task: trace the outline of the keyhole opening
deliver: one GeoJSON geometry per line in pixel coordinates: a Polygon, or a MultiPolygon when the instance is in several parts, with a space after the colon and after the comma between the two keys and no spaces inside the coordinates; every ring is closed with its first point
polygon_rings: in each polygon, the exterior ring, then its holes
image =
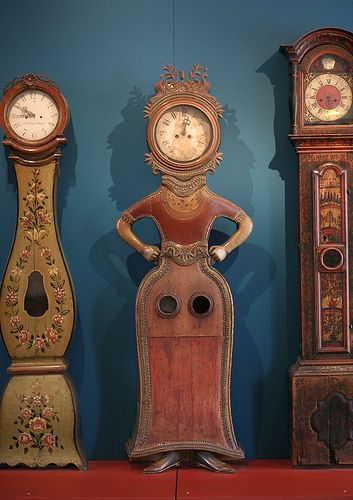
{"type": "Polygon", "coordinates": [[[24,301],[24,307],[26,311],[30,316],[34,317],[38,317],[42,316],[48,309],[48,298],[44,288],[43,277],[41,273],[37,271],[33,271],[28,278],[28,284],[26,293],[24,301]]]}

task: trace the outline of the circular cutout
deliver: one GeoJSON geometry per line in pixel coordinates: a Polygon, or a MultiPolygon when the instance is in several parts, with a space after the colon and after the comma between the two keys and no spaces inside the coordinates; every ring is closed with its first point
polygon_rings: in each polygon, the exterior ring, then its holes
{"type": "Polygon", "coordinates": [[[193,295],[190,299],[189,304],[189,308],[192,314],[199,317],[203,317],[207,316],[212,312],[213,308],[213,302],[212,298],[205,294],[198,293],[193,295]]]}
{"type": "Polygon", "coordinates": [[[178,297],[172,294],[165,294],[158,297],[156,305],[158,314],[164,317],[173,317],[179,312],[180,308],[180,303],[178,297]]]}
{"type": "Polygon", "coordinates": [[[321,256],[322,263],[326,268],[331,269],[336,269],[340,267],[342,265],[343,261],[343,257],[342,253],[338,250],[333,248],[331,248],[324,251],[321,256]]]}

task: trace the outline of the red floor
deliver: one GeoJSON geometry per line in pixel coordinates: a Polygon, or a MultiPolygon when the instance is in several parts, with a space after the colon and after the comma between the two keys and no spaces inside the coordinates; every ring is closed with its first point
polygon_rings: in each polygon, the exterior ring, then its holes
{"type": "Polygon", "coordinates": [[[65,469],[36,470],[18,469],[0,469],[0,499],[9,500],[76,500],[80,499],[97,500],[127,499],[131,500],[144,499],[221,499],[271,499],[320,500],[353,499],[353,469],[333,470],[294,470],[288,461],[255,461],[238,466],[235,475],[221,475],[202,470],[187,468],[156,475],[147,476],[142,474],[142,466],[130,464],[124,461],[97,461],[89,463],[89,470],[85,472],[65,469]]]}

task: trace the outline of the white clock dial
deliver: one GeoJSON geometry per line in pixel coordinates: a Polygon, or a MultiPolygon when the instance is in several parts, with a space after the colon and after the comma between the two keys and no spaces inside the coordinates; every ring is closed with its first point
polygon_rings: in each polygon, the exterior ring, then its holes
{"type": "Polygon", "coordinates": [[[168,109],[158,120],[155,129],[155,141],[161,153],[166,157],[174,161],[181,162],[189,162],[197,159],[208,149],[212,139],[212,129],[210,121],[206,114],[197,108],[189,105],[178,105],[168,109]]]}
{"type": "Polygon", "coordinates": [[[352,90],[348,82],[342,77],[336,74],[328,73],[317,76],[311,80],[305,90],[305,103],[308,110],[312,116],[322,121],[329,122],[337,120],[345,116],[352,106],[352,90]]]}
{"type": "Polygon", "coordinates": [[[9,104],[7,112],[8,123],[15,134],[24,140],[31,141],[39,141],[44,139],[50,135],[54,130],[59,120],[59,111],[56,103],[51,96],[42,90],[29,89],[21,92],[15,96],[9,104]]]}

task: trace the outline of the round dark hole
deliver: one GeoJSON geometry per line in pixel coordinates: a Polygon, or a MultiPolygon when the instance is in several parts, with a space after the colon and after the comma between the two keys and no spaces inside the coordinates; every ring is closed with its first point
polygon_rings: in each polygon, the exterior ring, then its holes
{"type": "Polygon", "coordinates": [[[203,315],[207,314],[210,310],[211,306],[211,302],[209,298],[205,296],[201,295],[197,295],[192,301],[192,308],[194,312],[198,315],[203,315]]]}
{"type": "Polygon", "coordinates": [[[334,249],[326,250],[322,257],[322,261],[325,266],[332,269],[340,266],[342,262],[342,255],[338,250],[334,249]]]}
{"type": "Polygon", "coordinates": [[[158,301],[157,302],[157,308],[160,314],[164,315],[165,316],[172,316],[176,314],[178,312],[179,308],[179,303],[176,297],[175,297],[171,295],[165,295],[161,297],[160,297],[158,301]]]}

